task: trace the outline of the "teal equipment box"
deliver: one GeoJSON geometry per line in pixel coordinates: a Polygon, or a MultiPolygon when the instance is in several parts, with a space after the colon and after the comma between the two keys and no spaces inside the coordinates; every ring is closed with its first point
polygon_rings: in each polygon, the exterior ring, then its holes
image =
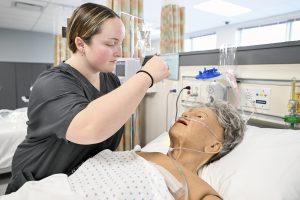
{"type": "Polygon", "coordinates": [[[165,61],[168,65],[170,72],[170,77],[169,75],[168,79],[173,80],[179,80],[179,54],[177,53],[173,53],[171,54],[165,54],[161,55],[165,61]]]}
{"type": "MultiPolygon", "coordinates": [[[[180,54],[176,53],[164,54],[160,55],[165,61],[168,65],[170,72],[170,77],[169,75],[168,79],[173,80],[179,80],[179,55],[180,54]]],[[[152,55],[150,56],[146,56],[143,61],[142,64],[143,67],[147,61],[153,57],[152,55]]]]}

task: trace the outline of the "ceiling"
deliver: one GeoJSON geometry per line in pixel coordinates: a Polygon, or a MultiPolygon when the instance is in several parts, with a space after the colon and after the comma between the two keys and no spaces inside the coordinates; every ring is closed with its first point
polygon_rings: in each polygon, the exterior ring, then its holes
{"type": "MultiPolygon", "coordinates": [[[[6,0],[0,0],[0,27],[2,28],[23,30],[39,32],[54,33],[61,30],[57,27],[65,26],[66,20],[71,14],[75,7],[86,2],[91,2],[105,5],[106,0],[91,0],[89,1],[83,0],[6,0]],[[39,5],[44,8],[41,10],[35,11],[23,9],[19,9],[12,6],[16,1],[39,5]]],[[[229,21],[232,24],[244,22],[288,13],[299,12],[300,17],[300,0],[227,0],[228,2],[237,4],[248,8],[253,11],[236,17],[224,17],[208,13],[194,9],[193,6],[207,0],[176,0],[186,8],[186,33],[210,29],[216,27],[224,26],[225,21],[229,21]]],[[[154,29],[159,29],[160,19],[160,12],[163,0],[144,0],[144,17],[145,21],[151,24],[154,29]]]]}

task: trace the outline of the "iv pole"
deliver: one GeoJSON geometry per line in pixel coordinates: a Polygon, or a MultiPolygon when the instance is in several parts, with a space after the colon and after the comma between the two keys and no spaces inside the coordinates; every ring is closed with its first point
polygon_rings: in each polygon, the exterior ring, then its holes
{"type": "MultiPolygon", "coordinates": [[[[130,44],[131,54],[130,56],[132,59],[135,51],[134,38],[134,28],[135,28],[134,24],[134,20],[135,18],[144,21],[144,19],[130,14],[122,11],[120,13],[120,17],[122,13],[123,14],[126,15],[130,17],[130,44]]],[[[135,128],[136,120],[136,115],[134,112],[131,116],[130,121],[131,128],[130,129],[130,149],[132,149],[134,148],[134,144],[135,132],[136,132],[135,128]]]]}
{"type": "Polygon", "coordinates": [[[130,18],[130,47],[132,51],[131,50],[131,54],[130,57],[132,58],[134,54],[135,51],[133,50],[135,49],[134,42],[134,30],[135,32],[134,20],[137,19],[142,20],[144,23],[144,19],[128,13],[121,11],[120,13],[120,17],[123,14],[129,16],[130,18]]]}

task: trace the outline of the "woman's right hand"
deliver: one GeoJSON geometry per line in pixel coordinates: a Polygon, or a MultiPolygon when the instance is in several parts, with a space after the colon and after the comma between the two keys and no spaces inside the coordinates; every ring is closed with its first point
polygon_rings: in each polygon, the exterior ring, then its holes
{"type": "Polygon", "coordinates": [[[162,57],[154,55],[150,60],[146,62],[146,63],[142,69],[150,73],[152,76],[154,80],[154,83],[156,83],[166,78],[170,75],[169,69],[167,64],[163,59],[162,57]]]}

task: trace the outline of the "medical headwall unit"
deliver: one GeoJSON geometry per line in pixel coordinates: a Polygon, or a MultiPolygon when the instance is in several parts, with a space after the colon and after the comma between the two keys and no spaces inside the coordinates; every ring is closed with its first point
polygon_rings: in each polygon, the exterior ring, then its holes
{"type": "MultiPolygon", "coordinates": [[[[234,74],[237,81],[239,92],[239,99],[234,95],[232,89],[226,90],[227,94],[220,95],[220,92],[224,92],[220,85],[214,84],[220,80],[197,80],[195,77],[199,72],[205,69],[220,69],[220,62],[219,64],[220,53],[219,49],[213,50],[193,52],[185,52],[179,53],[179,81],[167,80],[157,86],[157,93],[153,96],[146,96],[144,101],[145,113],[144,119],[145,123],[144,131],[145,135],[145,142],[149,141],[155,137],[154,133],[160,133],[168,129],[163,122],[167,119],[171,120],[167,124],[172,125],[174,121],[175,105],[177,94],[173,93],[169,95],[168,103],[166,100],[167,93],[173,89],[177,89],[177,93],[181,88],[190,85],[192,90],[183,92],[180,97],[179,114],[185,110],[185,105],[194,102],[207,102],[211,97],[209,96],[225,95],[228,101],[236,105],[246,116],[251,117],[248,124],[254,124],[259,126],[276,128],[291,128],[289,123],[284,121],[284,116],[290,114],[288,105],[291,98],[292,87],[291,82],[294,77],[297,80],[295,86],[295,96],[300,93],[300,41],[293,42],[287,42],[263,45],[244,47],[238,47],[236,50],[235,70],[234,74]]],[[[224,82],[223,87],[228,87],[224,82]]],[[[294,127],[299,128],[299,125],[294,127]]]]}

